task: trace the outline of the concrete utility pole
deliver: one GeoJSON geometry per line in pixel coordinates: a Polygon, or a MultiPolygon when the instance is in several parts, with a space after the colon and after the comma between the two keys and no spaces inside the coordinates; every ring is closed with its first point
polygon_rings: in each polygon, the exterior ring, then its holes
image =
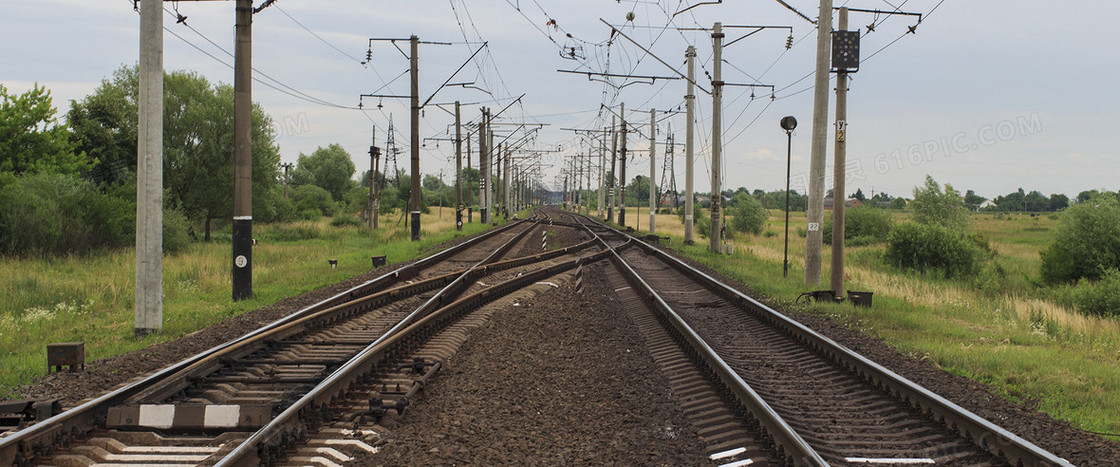
{"type": "Polygon", "coordinates": [[[484,107],[482,110],[482,115],[478,132],[479,138],[479,159],[480,181],[479,186],[480,222],[484,224],[489,224],[487,205],[487,194],[489,181],[489,166],[487,146],[487,138],[488,130],[487,126],[488,116],[488,109],[484,107]]]}
{"type": "Polygon", "coordinates": [[[507,150],[505,156],[505,164],[503,176],[503,218],[508,221],[509,217],[509,212],[511,205],[511,194],[510,189],[511,173],[510,175],[511,167],[511,155],[510,150],[507,146],[507,150]]]}
{"type": "Polygon", "coordinates": [[[378,219],[379,204],[375,188],[379,166],[379,161],[380,149],[375,146],[376,132],[376,125],[373,129],[370,148],[369,152],[371,160],[369,182],[369,193],[368,197],[369,211],[369,216],[367,219],[367,228],[372,229],[370,230],[379,228],[378,219]]]}
{"type": "Polygon", "coordinates": [[[410,67],[411,89],[411,139],[410,143],[411,157],[411,189],[410,198],[411,220],[411,241],[420,241],[420,221],[421,197],[420,146],[419,124],[420,114],[418,72],[418,52],[419,38],[413,34],[410,38],[410,67]]]}
{"type": "Polygon", "coordinates": [[[694,126],[695,70],[694,61],[696,56],[695,47],[690,45],[686,50],[687,71],[688,75],[685,98],[686,104],[686,159],[685,204],[685,237],[684,242],[689,245],[693,244],[694,202],[694,189],[693,185],[694,171],[694,126]]]}
{"type": "Polygon", "coordinates": [[[290,181],[289,170],[295,166],[291,163],[282,163],[281,166],[284,170],[284,192],[285,200],[289,199],[288,193],[290,181]]]}
{"type": "Polygon", "coordinates": [[[471,148],[469,132],[466,143],[467,151],[467,170],[465,178],[466,189],[464,191],[465,198],[464,202],[466,206],[467,214],[467,223],[473,222],[473,211],[470,186],[471,158],[471,148]]]}
{"type": "Polygon", "coordinates": [[[141,0],[140,48],[140,75],[139,102],[136,232],[136,260],[134,306],[134,334],[139,337],[162,331],[162,271],[163,107],[163,0],[141,0]]]}
{"type": "Polygon", "coordinates": [[[599,164],[599,176],[598,178],[599,184],[597,196],[597,208],[599,217],[603,218],[605,214],[605,164],[606,142],[606,137],[600,139],[599,164]]]}
{"type": "Polygon", "coordinates": [[[655,110],[651,108],[650,111],[651,122],[650,133],[650,173],[649,184],[650,188],[649,193],[649,231],[651,234],[655,233],[655,217],[657,209],[656,194],[657,190],[655,180],[655,163],[656,159],[655,148],[656,121],[655,110]]]}
{"type": "Polygon", "coordinates": [[[586,171],[586,175],[587,189],[585,207],[587,216],[591,216],[591,200],[592,180],[591,173],[592,175],[593,154],[594,149],[589,147],[587,156],[586,171]]]}
{"type": "Polygon", "coordinates": [[[455,113],[456,135],[455,139],[456,157],[456,189],[455,193],[456,217],[456,230],[462,230],[463,226],[463,187],[462,180],[463,176],[462,157],[461,117],[460,110],[460,102],[455,100],[455,113]]]}
{"type": "MultiPolygon", "coordinates": [[[[844,262],[845,204],[846,199],[845,181],[846,135],[847,126],[846,121],[846,105],[848,73],[842,70],[837,73],[836,102],[836,124],[834,172],[833,219],[830,284],[835,297],[842,297],[844,286],[844,262]]],[[[848,11],[847,7],[841,7],[839,11],[838,24],[838,30],[845,31],[848,25],[848,11]]]]}
{"type": "Polygon", "coordinates": [[[816,284],[820,282],[822,259],[822,236],[821,225],[823,218],[824,175],[825,169],[827,126],[829,67],[833,0],[820,0],[818,19],[817,55],[816,62],[813,118],[809,188],[807,212],[806,246],[804,280],[806,284],[816,284]]]}
{"type": "Polygon", "coordinates": [[[626,162],[627,148],[626,146],[627,126],[625,118],[625,104],[622,102],[620,110],[621,130],[621,143],[619,187],[619,226],[626,228],[625,207],[626,162]]]}
{"type": "Polygon", "coordinates": [[[616,117],[612,115],[611,133],[612,137],[610,184],[610,202],[607,213],[607,222],[614,222],[614,211],[617,205],[617,193],[618,187],[616,181],[618,173],[616,164],[617,160],[617,153],[618,135],[616,123],[616,117]]]}
{"type": "Polygon", "coordinates": [[[251,115],[252,107],[251,92],[252,88],[251,29],[253,9],[251,0],[236,0],[234,104],[234,178],[232,244],[232,297],[234,301],[252,298],[252,254],[251,163],[252,159],[251,146],[251,115]]]}
{"type": "Polygon", "coordinates": [[[713,100],[712,119],[712,163],[711,206],[710,251],[718,253],[722,252],[721,237],[721,219],[720,206],[722,199],[720,183],[721,170],[721,98],[723,85],[721,72],[722,66],[722,26],[721,22],[715,22],[712,35],[713,41],[713,67],[712,96],[713,100]]]}

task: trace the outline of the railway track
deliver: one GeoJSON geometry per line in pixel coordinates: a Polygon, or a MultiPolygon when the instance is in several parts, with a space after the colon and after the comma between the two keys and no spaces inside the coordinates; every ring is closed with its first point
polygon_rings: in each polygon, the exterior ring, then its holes
{"type": "Polygon", "coordinates": [[[351,453],[372,449],[362,438],[372,433],[361,426],[379,423],[404,411],[424,383],[440,369],[441,363],[466,337],[465,331],[486,318],[469,314],[485,304],[555,274],[578,266],[592,256],[603,257],[608,251],[593,241],[518,258],[503,259],[511,250],[535,251],[546,213],[407,266],[317,304],[251,334],[178,363],[150,377],[100,397],[0,440],[0,465],[248,465],[346,460],[351,453]]]}
{"type": "Polygon", "coordinates": [[[713,462],[728,466],[792,463],[798,465],[928,464],[945,465],[1071,465],[1066,461],[936,395],[777,312],[662,251],[635,239],[636,247],[611,253],[618,273],[613,279],[615,290],[645,334],[655,360],[662,366],[709,449],[713,462]]]}
{"type": "Polygon", "coordinates": [[[174,365],[150,377],[0,440],[0,465],[333,465],[375,450],[380,431],[392,426],[475,327],[487,321],[494,302],[511,304],[549,286],[547,278],[590,264],[614,264],[610,285],[645,338],[655,362],[663,369],[687,416],[692,420],[714,465],[766,465],[933,464],[946,465],[1066,465],[1070,464],[841,346],[655,248],[621,232],[570,214],[540,211],[534,217],[384,275],[241,338],[174,365]],[[549,232],[573,228],[582,241],[565,248],[548,250],[549,232]]]}

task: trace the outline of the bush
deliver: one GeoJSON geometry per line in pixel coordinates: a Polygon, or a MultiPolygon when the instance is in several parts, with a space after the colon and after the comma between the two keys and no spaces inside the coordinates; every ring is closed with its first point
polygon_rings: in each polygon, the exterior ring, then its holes
{"type": "Polygon", "coordinates": [[[307,217],[307,211],[315,211],[321,215],[331,216],[336,212],[337,206],[333,199],[328,191],[320,187],[313,185],[302,185],[291,190],[291,198],[296,209],[304,219],[307,217]]]}
{"type": "Polygon", "coordinates": [[[1099,279],[1107,270],[1120,268],[1120,204],[1114,196],[1097,196],[1088,201],[1082,202],[1070,207],[1062,214],[1050,245],[1041,252],[1040,274],[1044,281],[1050,283],[1069,283],[1082,278],[1099,279]]]}
{"type": "Polygon", "coordinates": [[[97,248],[116,248],[130,245],[134,240],[135,210],[134,199],[122,198],[111,192],[102,192],[96,186],[73,175],[45,174],[28,174],[15,177],[0,192],[0,252],[19,255],[85,253],[97,248]]]}
{"type": "Polygon", "coordinates": [[[1120,317],[1120,270],[1112,269],[1105,272],[1099,280],[1082,279],[1075,286],[1067,287],[1059,294],[1062,301],[1073,306],[1080,312],[1091,315],[1120,317]]]}
{"type": "Polygon", "coordinates": [[[340,214],[331,219],[331,225],[335,227],[353,227],[364,226],[365,224],[363,220],[354,216],[346,214],[340,214]]]}
{"type": "Polygon", "coordinates": [[[967,232],[970,221],[970,214],[963,202],[961,194],[948,184],[944,184],[944,189],[931,177],[927,175],[924,186],[914,189],[914,197],[909,206],[912,212],[912,218],[918,223],[943,226],[959,232],[967,232]]]}
{"type": "Polygon", "coordinates": [[[728,211],[732,216],[730,222],[730,226],[734,232],[746,232],[754,234],[760,234],[763,230],[769,217],[769,214],[756,197],[746,193],[740,193],[735,196],[734,205],[728,211]]]}
{"type": "MultiPolygon", "coordinates": [[[[893,221],[889,212],[867,207],[859,207],[845,210],[845,228],[844,236],[846,245],[855,246],[862,246],[885,242],[893,226],[893,221]]],[[[825,244],[831,244],[833,227],[831,217],[826,217],[822,233],[825,244]]]]}
{"type": "Polygon", "coordinates": [[[885,259],[888,263],[902,268],[923,271],[939,271],[946,277],[975,275],[983,265],[985,254],[974,238],[940,225],[929,225],[913,223],[905,223],[895,227],[888,237],[885,259]]]}
{"type": "Polygon", "coordinates": [[[172,253],[176,253],[184,250],[190,245],[190,223],[186,216],[180,211],[175,209],[165,209],[163,213],[162,240],[163,251],[165,254],[172,253]]]}

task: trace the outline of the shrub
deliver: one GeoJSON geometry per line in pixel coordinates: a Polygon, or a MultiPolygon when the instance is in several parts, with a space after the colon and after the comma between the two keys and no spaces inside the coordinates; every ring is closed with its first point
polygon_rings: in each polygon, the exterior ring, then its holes
{"type": "MultiPolygon", "coordinates": [[[[885,242],[893,226],[893,221],[889,212],[865,207],[860,207],[845,210],[845,228],[844,236],[846,245],[855,246],[862,246],[885,242]]],[[[831,217],[827,217],[824,223],[823,236],[825,244],[831,244],[833,227],[831,217]]]]}
{"type": "Polygon", "coordinates": [[[758,199],[751,195],[746,193],[740,193],[735,196],[734,206],[727,210],[731,214],[730,227],[735,232],[746,232],[754,234],[760,234],[763,230],[769,217],[769,214],[758,199]]]}
{"type": "Polygon", "coordinates": [[[1081,279],[1075,286],[1065,289],[1064,294],[1065,302],[1072,305],[1080,312],[1091,315],[1120,317],[1120,270],[1110,269],[1103,274],[1100,280],[1081,279]]]}
{"type": "Polygon", "coordinates": [[[320,187],[313,185],[301,185],[291,191],[291,198],[297,211],[299,211],[302,217],[306,218],[306,212],[314,210],[320,214],[329,216],[335,213],[337,205],[332,198],[330,192],[320,187]]]}
{"type": "Polygon", "coordinates": [[[186,216],[180,211],[175,209],[165,209],[163,213],[162,242],[164,253],[176,253],[184,250],[190,245],[190,223],[186,216]]]}
{"type": "Polygon", "coordinates": [[[914,197],[909,206],[912,212],[912,219],[921,224],[940,225],[958,231],[963,232],[967,230],[970,222],[970,213],[964,205],[962,195],[949,184],[944,184],[944,189],[931,177],[927,175],[924,186],[914,189],[914,197]]]}
{"type": "Polygon", "coordinates": [[[365,225],[363,220],[351,215],[345,214],[339,214],[332,218],[331,225],[335,227],[352,227],[363,226],[365,225]]]}
{"type": "Polygon", "coordinates": [[[115,248],[130,245],[134,240],[135,206],[133,199],[119,197],[111,192],[102,192],[96,186],[73,175],[45,174],[27,174],[15,177],[0,192],[0,252],[19,255],[83,253],[100,248],[115,248]]]}
{"type": "Polygon", "coordinates": [[[1079,203],[1066,209],[1062,214],[1050,245],[1041,252],[1040,275],[1045,282],[1053,283],[1072,282],[1082,278],[1099,279],[1107,270],[1120,268],[1120,203],[1112,196],[1097,196],[1088,201],[1079,203]]]}
{"type": "Polygon", "coordinates": [[[946,277],[975,275],[982,267],[985,254],[981,247],[977,245],[976,240],[962,233],[943,226],[912,223],[905,223],[895,227],[888,237],[885,259],[888,263],[902,268],[923,271],[939,271],[946,277]]]}
{"type": "MultiPolygon", "coordinates": [[[[694,203],[693,208],[693,222],[696,233],[703,237],[708,237],[710,230],[710,216],[705,213],[700,206],[699,203],[694,203]]],[[[685,207],[682,205],[677,211],[678,218],[684,223],[684,213],[685,207]]]]}

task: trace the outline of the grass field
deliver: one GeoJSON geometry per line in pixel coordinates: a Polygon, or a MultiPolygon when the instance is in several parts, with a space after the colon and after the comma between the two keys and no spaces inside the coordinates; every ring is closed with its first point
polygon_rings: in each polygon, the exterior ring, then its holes
{"type": "MultiPolygon", "coordinates": [[[[973,227],[988,237],[996,254],[994,261],[1005,271],[998,288],[984,289],[967,280],[950,280],[901,271],[882,263],[883,245],[847,248],[845,273],[847,289],[873,291],[874,307],[868,308],[826,304],[797,305],[793,302],[800,293],[828,287],[830,252],[826,244],[822,285],[806,286],[803,280],[804,238],[797,233],[805,224],[804,212],[790,214],[789,278],[782,278],[784,214],[774,210],[763,235],[736,235],[732,257],[707,252],[708,241],[697,234],[695,246],[683,246],[683,226],[676,215],[657,215],[656,233],[673,237],[671,246],[691,258],[748,285],[754,294],[774,305],[824,315],[876,337],[907,354],[929,360],[948,371],[986,383],[1006,398],[1035,404],[1039,410],[1088,430],[1120,434],[1120,323],[1114,319],[1089,317],[1044,299],[1035,286],[1039,262],[1038,252],[1046,246],[1057,221],[1045,216],[974,214],[973,227]]],[[[643,216],[633,214],[627,209],[627,224],[648,232],[648,209],[643,216]]],[[[894,213],[895,221],[905,221],[906,213],[894,213]]]]}
{"type": "MultiPolygon", "coordinates": [[[[444,207],[442,215],[434,207],[431,214],[423,215],[421,223],[424,234],[421,242],[411,242],[402,222],[398,228],[396,215],[382,217],[381,229],[370,234],[362,227],[333,227],[328,218],[315,222],[253,226],[258,245],[254,247],[253,300],[231,302],[230,248],[228,232],[218,232],[219,241],[192,244],[186,252],[164,258],[164,332],[141,339],[134,338],[133,290],[135,279],[135,256],[132,250],[86,256],[48,259],[0,259],[0,288],[5,299],[0,305],[0,397],[12,397],[14,388],[46,372],[46,344],[57,342],[84,341],[88,360],[101,359],[176,338],[253,309],[361,274],[371,268],[370,256],[385,254],[389,264],[418,257],[437,244],[458,236],[454,228],[454,210],[444,207]],[[327,259],[338,259],[337,269],[331,269],[327,259]]],[[[484,225],[466,224],[462,236],[486,230],[484,225]]]]}

